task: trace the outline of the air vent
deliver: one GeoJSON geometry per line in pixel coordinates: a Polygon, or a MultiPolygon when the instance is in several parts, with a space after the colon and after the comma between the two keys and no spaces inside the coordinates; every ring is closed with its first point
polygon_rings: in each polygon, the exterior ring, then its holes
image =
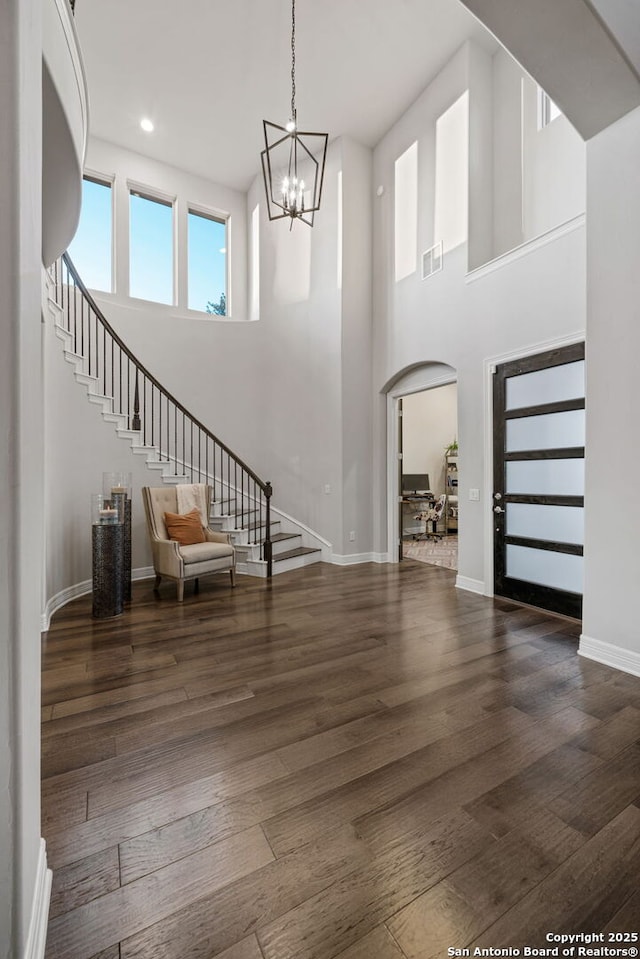
{"type": "Polygon", "coordinates": [[[442,251],[442,241],[440,241],[422,254],[422,279],[424,280],[442,269],[443,258],[442,251]]]}

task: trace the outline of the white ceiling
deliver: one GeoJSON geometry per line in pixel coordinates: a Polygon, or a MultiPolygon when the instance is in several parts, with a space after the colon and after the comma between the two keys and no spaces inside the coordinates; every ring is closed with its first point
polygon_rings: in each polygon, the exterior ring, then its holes
{"type": "MultiPolygon", "coordinates": [[[[179,4],[165,0],[76,0],[76,22],[88,78],[91,134],[244,191],[259,170],[263,119],[284,124],[290,116],[290,0],[184,0],[179,4]],[[151,117],[156,132],[147,135],[138,127],[141,116],[151,117]]],[[[491,51],[497,44],[457,0],[296,0],[296,75],[298,119],[300,128],[329,133],[331,138],[347,134],[373,147],[465,40],[472,35],[491,51]]]]}

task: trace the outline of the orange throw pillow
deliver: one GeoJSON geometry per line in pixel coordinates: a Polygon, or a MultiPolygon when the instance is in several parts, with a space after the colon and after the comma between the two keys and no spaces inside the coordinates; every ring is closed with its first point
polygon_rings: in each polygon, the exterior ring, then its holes
{"type": "Polygon", "coordinates": [[[168,512],[164,513],[164,519],[170,540],[176,541],[181,545],[186,546],[206,542],[206,538],[203,529],[199,510],[195,508],[186,514],[176,514],[168,512]]]}

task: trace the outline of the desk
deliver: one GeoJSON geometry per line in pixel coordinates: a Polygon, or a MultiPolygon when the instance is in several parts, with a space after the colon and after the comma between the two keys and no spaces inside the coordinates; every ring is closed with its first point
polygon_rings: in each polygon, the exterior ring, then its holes
{"type": "Polygon", "coordinates": [[[415,521],[409,525],[407,521],[410,517],[413,522],[416,518],[417,514],[430,510],[433,506],[435,501],[435,497],[433,493],[429,492],[414,493],[404,492],[401,499],[402,511],[402,535],[412,535],[415,539],[417,535],[422,535],[427,531],[420,528],[416,529],[415,521]]]}

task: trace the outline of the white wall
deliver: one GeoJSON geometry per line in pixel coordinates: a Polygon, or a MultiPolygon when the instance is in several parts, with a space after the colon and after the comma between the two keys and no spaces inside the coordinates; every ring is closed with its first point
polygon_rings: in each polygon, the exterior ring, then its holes
{"type": "Polygon", "coordinates": [[[47,403],[45,408],[46,526],[46,596],[49,601],[69,587],[92,579],[91,529],[91,494],[102,492],[102,472],[132,471],[132,565],[134,569],[152,566],[140,490],[143,485],[162,485],[157,472],[146,468],[144,458],[132,453],[129,443],[117,436],[114,425],[103,420],[100,407],[89,402],[85,386],[75,380],[72,366],[64,358],[64,345],[54,331],[53,317],[48,316],[45,325],[45,358],[47,403]]]}
{"type": "Polygon", "coordinates": [[[13,522],[13,499],[18,481],[14,471],[18,440],[16,429],[15,365],[18,355],[16,314],[18,301],[16,249],[17,239],[16,223],[17,213],[13,200],[17,186],[13,144],[17,135],[18,119],[14,112],[17,99],[17,60],[14,40],[16,3],[3,5],[0,11],[0,196],[3,209],[11,209],[11,218],[0,235],[0,327],[5,348],[0,355],[0,424],[2,436],[8,440],[0,445],[0,486],[3,506],[0,545],[2,552],[2,565],[8,574],[0,578],[0,807],[2,814],[0,821],[0,957],[7,959],[18,938],[15,924],[16,892],[14,888],[14,873],[19,857],[16,816],[19,808],[19,796],[13,772],[13,754],[19,748],[13,736],[14,714],[17,692],[14,688],[15,626],[19,608],[14,597],[18,582],[14,561],[14,551],[17,545],[17,531],[13,522]]]}
{"type": "Polygon", "coordinates": [[[457,436],[457,387],[455,383],[408,395],[403,398],[403,473],[428,473],[432,491],[437,495],[445,492],[445,449],[457,436]]]}
{"type": "MultiPolygon", "coordinates": [[[[457,371],[460,456],[460,576],[484,585],[491,578],[485,555],[486,518],[491,491],[485,488],[485,457],[490,439],[486,417],[484,366],[486,358],[527,351],[533,344],[544,344],[577,334],[585,327],[585,234],[583,221],[577,220],[570,229],[545,243],[533,243],[518,255],[506,257],[467,276],[466,247],[460,247],[445,256],[443,270],[423,282],[416,273],[395,284],[392,279],[392,254],[393,168],[396,157],[416,138],[419,145],[419,177],[430,168],[428,157],[433,149],[433,126],[441,111],[463,93],[469,78],[468,47],[461,50],[387,134],[374,151],[374,183],[384,186],[384,193],[374,203],[374,391],[381,391],[403,371],[427,362],[445,362],[457,371]],[[479,503],[468,501],[469,487],[482,490],[479,503]]],[[[374,551],[386,552],[386,451],[385,405],[378,403],[376,407],[374,468],[377,492],[374,551]]],[[[428,202],[420,204],[418,235],[426,236],[434,213],[428,202]]],[[[419,196],[430,196],[431,182],[419,181],[419,196]]]]}
{"type": "Polygon", "coordinates": [[[523,75],[522,82],[522,104],[523,236],[526,241],[583,212],[586,204],[586,147],[584,142],[565,117],[561,115],[542,128],[538,130],[538,86],[529,78],[523,75]]]}
{"type": "Polygon", "coordinates": [[[341,388],[342,392],[342,474],[343,510],[341,540],[334,544],[334,552],[343,555],[369,553],[373,545],[371,520],[372,506],[372,411],[371,407],[372,319],[371,257],[372,253],[372,155],[370,150],[347,138],[342,138],[342,159],[343,195],[341,284],[342,300],[341,388]],[[352,531],[356,535],[352,541],[349,536],[352,531]]]}
{"type": "Polygon", "coordinates": [[[495,202],[494,198],[493,89],[493,57],[474,43],[468,45],[469,118],[469,164],[468,175],[469,187],[468,268],[472,269],[490,260],[494,255],[493,243],[494,231],[493,223],[495,202]]]}
{"type": "Polygon", "coordinates": [[[640,638],[636,597],[638,585],[638,545],[640,541],[640,503],[633,482],[640,466],[637,438],[640,397],[636,363],[640,348],[640,299],[638,287],[638,265],[640,257],[640,109],[635,110],[590,141],[588,145],[588,260],[586,492],[585,503],[585,592],[581,651],[640,673],[640,638]],[[602,504],[610,502],[613,489],[612,463],[624,463],[625,475],[630,478],[629,494],[625,496],[620,508],[603,521],[602,504]]]}
{"type": "Polygon", "coordinates": [[[501,48],[493,56],[493,187],[494,203],[493,226],[493,255],[497,256],[520,245],[524,240],[522,217],[522,144],[521,111],[522,102],[521,87],[523,71],[507,51],[501,48]]]}
{"type": "Polygon", "coordinates": [[[40,660],[39,609],[41,598],[41,554],[43,519],[42,415],[40,297],[41,227],[41,7],[35,0],[11,0],[0,7],[0,204],[3,226],[0,236],[0,333],[3,345],[0,357],[0,486],[2,501],[0,528],[0,836],[0,957],[22,957],[26,946],[38,872],[40,841],[40,794],[39,720],[40,660]]]}
{"type": "Polygon", "coordinates": [[[542,129],[538,130],[538,87],[505,50],[501,49],[493,55],[493,105],[492,116],[493,138],[493,258],[498,256],[584,212],[586,201],[586,150],[584,142],[564,116],[560,116],[542,129]]]}

